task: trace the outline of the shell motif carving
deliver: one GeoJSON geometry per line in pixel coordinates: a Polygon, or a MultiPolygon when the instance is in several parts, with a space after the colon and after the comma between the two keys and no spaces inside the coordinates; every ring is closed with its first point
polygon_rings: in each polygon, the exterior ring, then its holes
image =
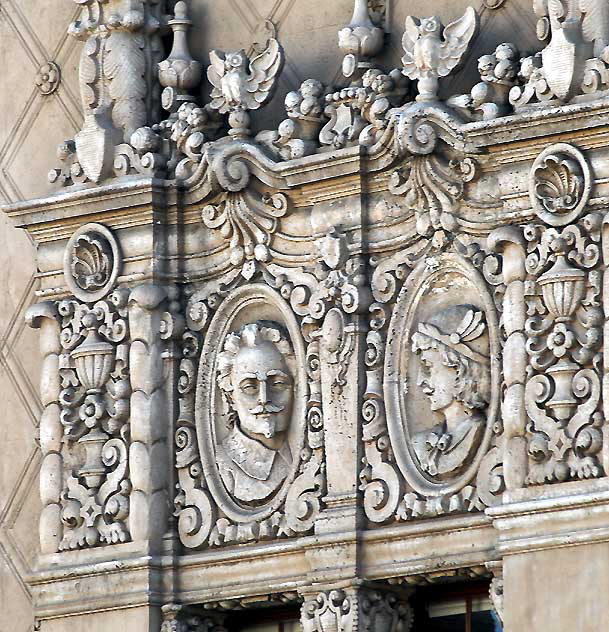
{"type": "Polygon", "coordinates": [[[93,302],[101,299],[113,289],[120,270],[121,262],[120,250],[116,239],[109,229],[100,224],[91,223],[82,227],[72,236],[67,245],[64,257],[64,274],[67,286],[77,298],[85,302],[93,302]]]}
{"type": "Polygon", "coordinates": [[[494,304],[483,279],[470,262],[456,254],[443,254],[423,260],[410,276],[398,299],[389,329],[385,362],[385,395],[388,429],[397,464],[409,485],[417,492],[428,497],[442,496],[458,492],[474,478],[489,447],[499,403],[499,332],[494,304]]]}
{"type": "Polygon", "coordinates": [[[564,143],[560,143],[546,148],[537,158],[533,165],[530,176],[530,197],[533,208],[539,217],[551,226],[563,226],[577,219],[583,210],[589,199],[591,191],[591,171],[588,163],[582,153],[573,146],[564,143]]]}

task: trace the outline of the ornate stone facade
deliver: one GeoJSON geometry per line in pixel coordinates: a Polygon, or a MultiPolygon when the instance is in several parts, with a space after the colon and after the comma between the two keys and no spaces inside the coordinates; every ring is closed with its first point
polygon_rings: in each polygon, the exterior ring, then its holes
{"type": "MultiPolygon", "coordinates": [[[[524,54],[529,41],[503,42],[484,37],[495,16],[510,15],[510,0],[458,8],[446,18],[403,15],[398,27],[391,2],[341,2],[334,77],[292,77],[290,43],[279,25],[261,19],[253,36],[198,57],[197,42],[207,18],[196,1],[75,0],[79,11],[68,32],[81,41],[79,70],[82,122],[71,140],[62,140],[49,176],[54,193],[5,205],[2,211],[36,243],[39,288],[25,318],[39,333],[40,554],[24,578],[42,630],[107,629],[128,610],[132,628],[152,631],[230,629],[230,612],[256,604],[300,603],[304,632],[408,631],[417,629],[414,586],[482,576],[489,583],[493,607],[508,632],[546,625],[558,630],[589,629],[604,618],[602,587],[609,584],[609,566],[595,562],[606,554],[609,456],[607,424],[606,293],[609,255],[606,124],[609,77],[609,10],[603,0],[549,0],[527,8],[537,21],[538,53],[524,54]],[[557,569],[588,570],[596,590],[581,579],[561,590],[557,569]],[[265,130],[264,108],[276,114],[265,130]]],[[[35,76],[36,99],[60,99],[67,79],[60,63],[46,60],[35,76]]]]}

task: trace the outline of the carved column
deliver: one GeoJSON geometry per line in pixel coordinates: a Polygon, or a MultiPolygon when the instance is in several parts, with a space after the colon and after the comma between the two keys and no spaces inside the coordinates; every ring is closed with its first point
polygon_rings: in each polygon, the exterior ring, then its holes
{"type": "Polygon", "coordinates": [[[503,473],[507,490],[524,487],[527,472],[526,417],[524,398],[527,358],[524,330],[526,317],[525,290],[524,282],[526,277],[525,261],[526,253],[522,233],[515,227],[498,229],[489,235],[489,248],[502,254],[502,268],[503,282],[506,287],[503,302],[503,325],[506,337],[503,353],[503,376],[506,388],[501,407],[504,432],[503,459],[503,473]]]}
{"type": "Polygon", "coordinates": [[[60,392],[59,359],[61,348],[59,337],[60,327],[56,306],[50,301],[33,305],[25,315],[29,325],[40,330],[39,343],[41,354],[43,358],[41,371],[40,394],[43,407],[39,428],[42,461],[40,475],[40,491],[42,506],[39,529],[41,553],[54,553],[58,551],[62,536],[61,511],[61,494],[63,487],[63,461],[61,453],[63,430],[61,423],[59,399],[60,392]]]}
{"type": "Polygon", "coordinates": [[[166,297],[165,291],[156,285],[142,285],[131,292],[129,303],[129,311],[131,334],[130,360],[132,389],[131,404],[131,437],[130,452],[132,490],[131,495],[130,530],[134,541],[154,541],[163,535],[167,525],[168,502],[166,485],[169,464],[166,443],[167,404],[164,383],[163,342],[161,335],[165,327],[163,317],[162,304],[166,297]]]}

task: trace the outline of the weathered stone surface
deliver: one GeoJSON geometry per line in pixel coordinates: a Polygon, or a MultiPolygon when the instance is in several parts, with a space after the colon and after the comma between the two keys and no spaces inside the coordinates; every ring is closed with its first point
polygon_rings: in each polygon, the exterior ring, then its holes
{"type": "MultiPolygon", "coordinates": [[[[15,49],[27,51],[31,98],[16,90],[0,160],[0,194],[8,222],[0,225],[5,270],[0,308],[0,393],[8,410],[0,424],[0,561],[9,591],[27,591],[43,629],[106,628],[116,623],[149,630],[224,630],[222,612],[258,604],[302,603],[302,625],[308,631],[408,630],[414,614],[400,585],[492,576],[489,595],[508,632],[548,620],[556,630],[572,629],[575,617],[564,610],[588,589],[574,578],[575,544],[589,561],[604,547],[609,463],[607,334],[609,241],[606,98],[609,88],[608,15],[601,0],[466,4],[349,2],[184,4],[150,0],[77,0],[79,13],[47,15],[7,0],[0,11],[9,87],[17,82],[15,49]],[[64,135],[50,179],[56,188],[48,197],[41,164],[64,135]],[[560,618],[547,604],[533,611],[548,585],[561,600],[560,618]],[[55,29],[70,18],[81,58],[76,81],[75,45],[55,29]],[[36,525],[37,544],[20,532],[26,518],[36,525]],[[539,53],[522,58],[533,37],[536,14],[539,53]],[[557,577],[556,559],[568,567],[568,584],[557,577]],[[169,51],[161,50],[162,33],[174,39],[169,51]],[[41,504],[30,498],[37,477],[41,504]]],[[[32,618],[28,603],[16,597],[4,611],[29,623],[32,618]]],[[[584,594],[582,622],[603,616],[602,606],[584,594]]],[[[607,570],[590,561],[596,587],[607,584],[607,570]]]]}

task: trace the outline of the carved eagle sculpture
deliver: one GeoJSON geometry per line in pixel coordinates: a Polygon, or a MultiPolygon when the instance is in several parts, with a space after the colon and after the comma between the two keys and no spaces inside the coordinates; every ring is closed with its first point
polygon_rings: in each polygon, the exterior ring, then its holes
{"type": "Polygon", "coordinates": [[[477,12],[469,6],[461,18],[451,23],[442,32],[442,23],[438,17],[423,18],[419,21],[411,16],[407,17],[402,43],[405,54],[402,59],[403,67],[402,72],[412,80],[419,79],[419,90],[418,101],[438,101],[438,78],[446,76],[459,64],[469,45],[477,29],[478,19],[477,12]]]}
{"type": "Polygon", "coordinates": [[[213,87],[211,95],[212,99],[210,106],[222,113],[258,109],[270,99],[274,91],[276,80],[281,70],[283,63],[283,53],[281,47],[275,38],[270,38],[265,50],[250,61],[244,50],[225,54],[215,50],[210,51],[210,59],[211,63],[207,71],[208,78],[213,87]]]}

